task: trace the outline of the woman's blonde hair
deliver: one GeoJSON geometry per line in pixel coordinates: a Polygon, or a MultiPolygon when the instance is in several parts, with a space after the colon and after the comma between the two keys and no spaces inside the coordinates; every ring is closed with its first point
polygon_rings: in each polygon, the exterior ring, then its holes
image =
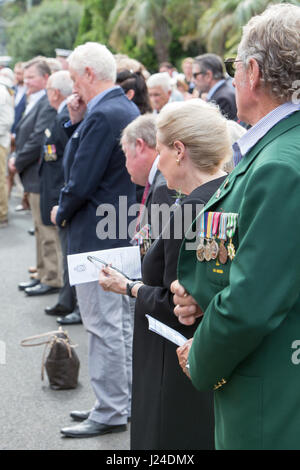
{"type": "Polygon", "coordinates": [[[182,102],[175,102],[167,104],[161,111],[157,118],[156,124],[157,128],[157,138],[163,144],[172,147],[175,141],[179,140],[185,145],[188,155],[195,167],[208,173],[214,173],[221,166],[223,161],[231,157],[231,147],[226,118],[224,118],[218,108],[214,104],[205,102],[199,99],[182,102]]]}

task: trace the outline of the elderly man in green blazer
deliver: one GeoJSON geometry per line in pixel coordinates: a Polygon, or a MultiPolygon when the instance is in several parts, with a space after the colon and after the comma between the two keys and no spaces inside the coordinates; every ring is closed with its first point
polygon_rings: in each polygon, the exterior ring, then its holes
{"type": "Polygon", "coordinates": [[[300,449],[300,262],[299,251],[300,215],[300,108],[299,104],[300,70],[300,7],[288,4],[278,4],[270,7],[261,15],[252,18],[244,28],[236,60],[228,60],[228,65],[235,65],[235,82],[238,117],[253,126],[234,146],[236,167],[198,216],[199,227],[193,244],[189,236],[183,243],[178,264],[178,280],[173,283],[175,312],[182,323],[192,324],[195,316],[204,315],[193,339],[177,350],[180,364],[198,390],[215,389],[216,449],[300,449]]]}

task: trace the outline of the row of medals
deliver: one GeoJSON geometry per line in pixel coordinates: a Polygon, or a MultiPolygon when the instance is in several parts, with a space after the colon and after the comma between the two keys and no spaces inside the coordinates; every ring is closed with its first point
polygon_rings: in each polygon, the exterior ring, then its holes
{"type": "Polygon", "coordinates": [[[218,258],[218,261],[222,264],[226,264],[228,256],[232,262],[235,256],[235,249],[231,238],[226,248],[224,240],[220,240],[220,244],[218,244],[215,238],[209,239],[200,238],[199,244],[196,250],[196,256],[199,262],[214,260],[218,258]]]}

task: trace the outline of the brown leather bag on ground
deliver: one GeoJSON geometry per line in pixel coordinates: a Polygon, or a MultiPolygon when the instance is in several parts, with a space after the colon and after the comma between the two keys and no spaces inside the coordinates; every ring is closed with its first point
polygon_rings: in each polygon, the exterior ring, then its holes
{"type": "Polygon", "coordinates": [[[21,341],[21,345],[27,347],[36,346],[45,344],[45,347],[43,355],[41,377],[44,381],[44,368],[46,370],[51,388],[55,390],[71,389],[76,388],[78,381],[80,362],[78,357],[74,349],[75,345],[71,344],[68,334],[60,326],[59,330],[38,335],[27,338],[21,341]],[[47,337],[47,340],[37,343],[32,341],[47,337]],[[46,360],[44,360],[48,346],[50,350],[46,360]]]}

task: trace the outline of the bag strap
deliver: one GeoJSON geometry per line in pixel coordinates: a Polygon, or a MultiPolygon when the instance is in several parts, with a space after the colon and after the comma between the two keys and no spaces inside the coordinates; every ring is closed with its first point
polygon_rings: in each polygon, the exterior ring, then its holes
{"type": "Polygon", "coordinates": [[[59,329],[45,333],[28,337],[22,340],[20,344],[25,347],[30,347],[37,346],[50,343],[50,337],[48,341],[44,341],[36,343],[30,344],[25,344],[31,341],[34,341],[38,339],[49,337],[59,334],[65,334],[68,338],[68,334],[64,331],[63,331],[62,327],[59,327],[59,329]]]}

